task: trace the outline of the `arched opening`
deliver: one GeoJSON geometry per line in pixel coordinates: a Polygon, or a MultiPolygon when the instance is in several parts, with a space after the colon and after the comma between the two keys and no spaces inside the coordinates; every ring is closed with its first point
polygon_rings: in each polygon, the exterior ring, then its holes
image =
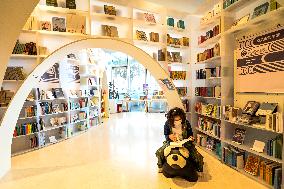
{"type": "MultiPolygon", "coordinates": [[[[59,62],[67,56],[70,52],[88,48],[100,48],[123,52],[124,53],[129,55],[134,58],[144,66],[153,76],[157,80],[166,79],[170,82],[171,81],[167,74],[161,66],[150,56],[142,50],[129,43],[117,39],[103,38],[89,38],[87,39],[79,40],[66,45],[62,47],[55,51],[50,55],[38,66],[34,70],[27,78],[21,86],[10,103],[8,108],[2,121],[0,129],[0,138],[2,139],[0,149],[0,155],[1,153],[0,162],[1,168],[0,172],[0,176],[9,170],[11,166],[11,147],[13,131],[22,107],[26,98],[29,94],[31,90],[39,81],[41,77],[55,62],[59,62]]],[[[167,99],[169,107],[179,107],[183,108],[182,103],[176,90],[166,86],[167,85],[161,85],[166,99],[167,99]]]]}

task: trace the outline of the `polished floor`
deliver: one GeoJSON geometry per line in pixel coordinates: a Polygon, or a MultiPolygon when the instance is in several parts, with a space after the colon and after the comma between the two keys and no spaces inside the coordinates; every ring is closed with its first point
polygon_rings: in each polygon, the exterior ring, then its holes
{"type": "Polygon", "coordinates": [[[203,177],[196,183],[190,183],[181,179],[167,179],[161,174],[157,173],[155,151],[162,144],[163,138],[163,124],[165,120],[164,114],[150,114],[135,112],[131,113],[123,113],[114,115],[102,125],[71,139],[33,152],[18,156],[12,158],[12,169],[0,182],[0,189],[31,189],[35,188],[44,189],[116,189],[177,189],[181,188],[216,189],[223,189],[227,188],[234,189],[246,188],[255,189],[263,189],[265,187],[230,168],[222,164],[217,160],[201,150],[199,151],[205,156],[205,172],[203,177]]]}

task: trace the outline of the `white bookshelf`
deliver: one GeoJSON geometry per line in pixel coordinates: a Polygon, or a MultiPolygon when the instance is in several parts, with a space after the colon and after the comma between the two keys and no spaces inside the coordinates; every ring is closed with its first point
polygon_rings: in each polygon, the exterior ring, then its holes
{"type": "MultiPolygon", "coordinates": [[[[221,23],[221,33],[199,45],[195,44],[201,50],[198,52],[202,52],[206,49],[212,48],[215,44],[219,42],[221,47],[221,55],[207,60],[198,62],[196,60],[193,65],[193,74],[195,69],[213,68],[221,65],[221,77],[216,77],[205,79],[203,83],[197,80],[192,83],[194,87],[202,85],[202,87],[213,85],[220,84],[221,90],[222,98],[212,99],[204,97],[194,97],[192,104],[194,105],[196,101],[205,102],[215,104],[217,103],[221,106],[229,105],[237,107],[243,108],[247,101],[252,100],[259,102],[271,102],[278,103],[278,111],[284,112],[284,98],[283,94],[246,93],[237,93],[235,90],[236,81],[234,69],[235,63],[234,56],[234,52],[236,45],[236,39],[240,39],[244,36],[249,36],[274,28],[279,24],[283,25],[283,21],[284,11],[283,7],[273,11],[269,11],[265,14],[249,20],[247,23],[233,27],[232,26],[234,21],[250,13],[250,16],[252,16],[254,8],[268,1],[266,0],[258,0],[254,1],[250,0],[238,0],[226,9],[222,9],[221,13],[204,22],[198,27],[200,34],[204,35],[204,32],[208,31],[218,23],[221,23]]],[[[221,141],[222,147],[227,146],[232,146],[245,151],[246,157],[249,155],[254,155],[260,157],[261,160],[270,160],[283,166],[283,160],[267,155],[265,150],[263,154],[250,149],[253,147],[254,140],[258,140],[265,142],[270,139],[274,138],[281,133],[261,127],[233,122],[220,118],[216,118],[221,123],[221,135],[219,139],[221,141]],[[232,142],[232,137],[236,128],[242,128],[246,130],[245,140],[243,144],[239,144],[232,142]]],[[[231,167],[234,169],[254,180],[264,185],[268,188],[274,188],[256,176],[251,175],[242,170],[231,167]]],[[[194,112],[194,116],[192,116],[192,125],[196,126],[199,115],[200,116],[216,119],[213,117],[194,112]]],[[[195,133],[202,133],[212,138],[217,138],[202,130],[197,127],[195,129],[195,133]]],[[[208,151],[202,147],[203,151],[208,151]]],[[[218,158],[212,154],[213,157],[218,158]]]]}

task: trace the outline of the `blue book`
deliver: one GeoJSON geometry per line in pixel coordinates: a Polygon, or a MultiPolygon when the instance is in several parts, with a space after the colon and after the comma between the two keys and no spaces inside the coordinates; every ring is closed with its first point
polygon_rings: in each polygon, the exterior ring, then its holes
{"type": "Polygon", "coordinates": [[[274,189],[281,189],[282,177],[282,168],[277,168],[276,170],[275,168],[274,178],[273,185],[274,189]]]}

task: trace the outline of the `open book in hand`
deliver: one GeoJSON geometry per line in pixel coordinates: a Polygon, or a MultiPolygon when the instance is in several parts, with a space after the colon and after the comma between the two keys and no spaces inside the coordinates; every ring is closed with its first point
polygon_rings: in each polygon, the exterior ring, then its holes
{"type": "Polygon", "coordinates": [[[185,139],[183,140],[174,142],[170,142],[170,146],[181,147],[183,147],[183,143],[184,144],[189,141],[192,141],[189,139],[185,139]]]}

